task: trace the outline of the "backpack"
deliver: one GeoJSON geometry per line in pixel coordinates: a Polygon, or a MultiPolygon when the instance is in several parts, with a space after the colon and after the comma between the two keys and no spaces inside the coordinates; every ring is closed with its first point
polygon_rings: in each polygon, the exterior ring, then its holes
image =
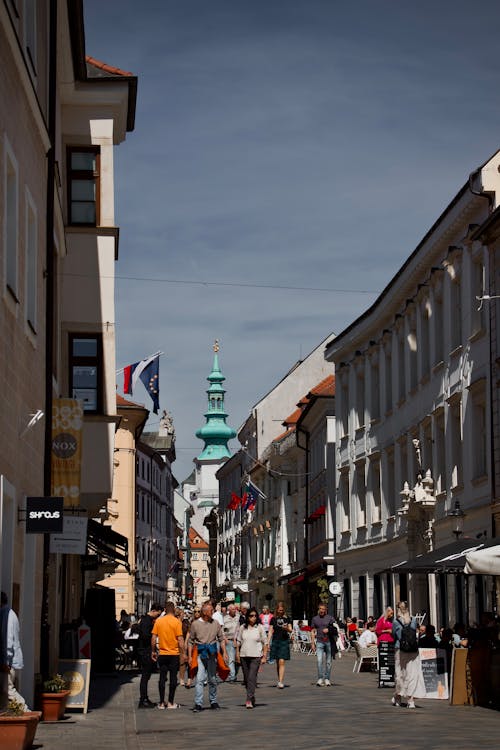
{"type": "Polygon", "coordinates": [[[417,652],[418,648],[416,631],[413,627],[412,629],[411,624],[404,625],[401,622],[402,628],[400,639],[400,647],[401,651],[408,653],[417,652]]]}

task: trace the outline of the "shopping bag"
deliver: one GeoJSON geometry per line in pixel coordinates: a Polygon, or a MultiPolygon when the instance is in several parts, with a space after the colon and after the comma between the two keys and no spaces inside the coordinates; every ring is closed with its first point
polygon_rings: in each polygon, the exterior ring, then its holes
{"type": "Polygon", "coordinates": [[[192,649],[191,659],[189,665],[188,674],[189,672],[189,678],[192,679],[195,677],[198,669],[198,649],[196,643],[192,649]]]}

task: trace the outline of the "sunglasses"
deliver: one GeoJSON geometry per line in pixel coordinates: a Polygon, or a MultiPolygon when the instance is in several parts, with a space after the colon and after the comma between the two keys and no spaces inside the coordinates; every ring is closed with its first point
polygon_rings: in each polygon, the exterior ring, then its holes
{"type": "Polygon", "coordinates": [[[258,616],[255,614],[251,614],[250,613],[249,618],[255,618],[258,616]]]}

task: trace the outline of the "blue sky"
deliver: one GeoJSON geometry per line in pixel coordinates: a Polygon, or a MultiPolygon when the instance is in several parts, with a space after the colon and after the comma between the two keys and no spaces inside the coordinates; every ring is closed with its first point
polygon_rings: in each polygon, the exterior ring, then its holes
{"type": "MultiPolygon", "coordinates": [[[[177,436],[176,478],[183,480],[192,469],[192,459],[203,447],[193,434],[204,421],[206,377],[211,367],[213,339],[221,340],[220,362],[226,376],[228,423],[238,428],[254,403],[278,381],[295,361],[308,353],[331,332],[340,332],[369,306],[472,172],[500,147],[500,115],[498,45],[499,5],[491,0],[476,5],[460,0],[339,3],[335,0],[103,0],[85,0],[86,53],[139,76],[136,129],[116,151],[116,215],[120,230],[120,257],[116,269],[117,279],[117,366],[124,366],[160,349],[165,352],[160,364],[160,404],[173,413],[177,436]],[[293,290],[285,287],[334,290],[322,291],[293,290]]],[[[133,398],[149,406],[147,393],[139,387],[133,398]]],[[[156,428],[154,414],[147,429],[156,428]]]]}

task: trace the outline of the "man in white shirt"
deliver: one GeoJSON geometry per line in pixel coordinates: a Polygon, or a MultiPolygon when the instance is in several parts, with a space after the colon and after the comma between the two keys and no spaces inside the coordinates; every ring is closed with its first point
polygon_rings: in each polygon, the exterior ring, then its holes
{"type": "Polygon", "coordinates": [[[8,598],[3,590],[0,594],[0,621],[2,629],[2,637],[6,646],[6,664],[8,668],[8,699],[17,701],[22,705],[25,712],[30,711],[24,699],[16,689],[16,673],[24,667],[23,656],[20,641],[20,628],[18,618],[16,614],[8,605],[8,598]]]}
{"type": "Polygon", "coordinates": [[[363,632],[359,637],[358,641],[360,648],[366,648],[372,645],[377,645],[377,637],[375,632],[376,624],[377,623],[371,622],[367,628],[363,632]]]}
{"type": "Polygon", "coordinates": [[[228,664],[230,671],[229,677],[227,681],[232,683],[236,682],[235,656],[236,650],[236,637],[240,626],[236,608],[234,604],[230,604],[227,609],[227,613],[224,618],[223,625],[224,635],[226,639],[226,648],[229,660],[228,664]]]}

